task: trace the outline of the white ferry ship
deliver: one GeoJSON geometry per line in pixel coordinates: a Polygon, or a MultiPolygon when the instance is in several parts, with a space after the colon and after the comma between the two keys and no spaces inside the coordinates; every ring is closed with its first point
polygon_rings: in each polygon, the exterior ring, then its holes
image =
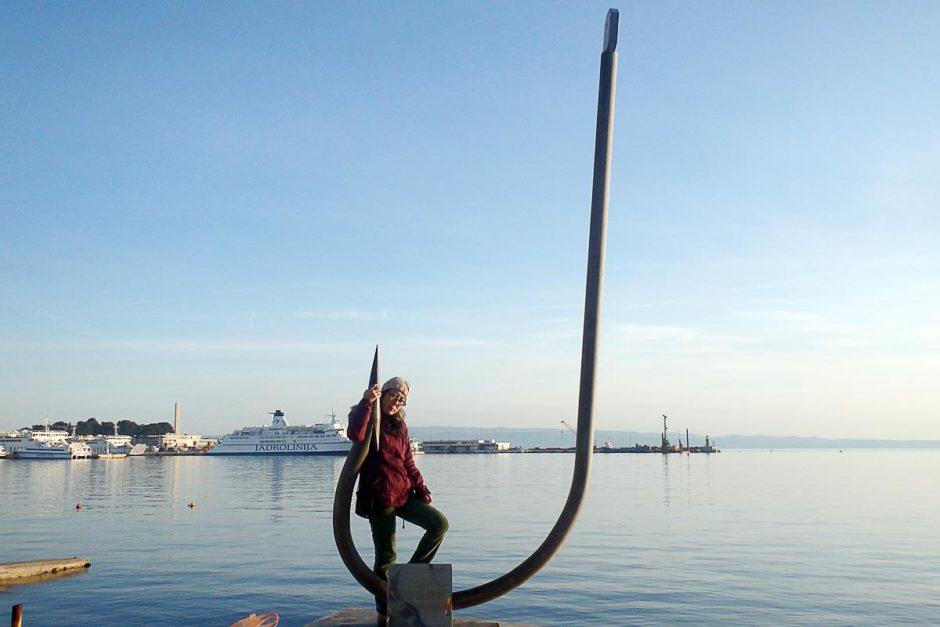
{"type": "Polygon", "coordinates": [[[329,415],[332,419],[331,423],[310,425],[289,425],[282,410],[275,410],[271,426],[251,427],[240,429],[222,437],[218,443],[207,452],[211,455],[240,454],[256,455],[279,454],[332,455],[344,455],[350,450],[352,443],[346,435],[344,426],[337,421],[335,413],[329,415]]]}
{"type": "Polygon", "coordinates": [[[19,456],[20,451],[37,442],[59,442],[64,441],[70,436],[66,431],[45,429],[46,430],[33,430],[28,428],[0,434],[0,445],[5,448],[9,456],[19,456]]]}
{"type": "Polygon", "coordinates": [[[78,441],[68,442],[63,440],[57,441],[48,441],[32,440],[28,445],[17,452],[17,457],[24,459],[91,459],[93,454],[90,448],[83,442],[78,441]]]}

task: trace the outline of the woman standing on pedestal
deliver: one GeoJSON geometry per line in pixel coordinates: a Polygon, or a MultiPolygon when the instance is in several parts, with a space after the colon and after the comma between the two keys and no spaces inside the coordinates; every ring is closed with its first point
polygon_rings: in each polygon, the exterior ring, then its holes
{"type": "MultiPolygon", "coordinates": [[[[431,494],[414,462],[404,411],[410,389],[409,383],[401,377],[394,377],[380,387],[376,384],[364,392],[362,400],[349,412],[347,434],[352,441],[361,442],[365,437],[374,402],[379,402],[381,414],[378,450],[371,448],[360,470],[359,486],[356,496],[356,514],[369,519],[375,551],[374,573],[386,580],[389,565],[396,561],[395,532],[397,517],[423,528],[425,532],[408,563],[431,563],[449,527],[446,517],[431,505],[431,494]]],[[[381,622],[387,613],[386,599],[376,597],[376,606],[381,622]]]]}

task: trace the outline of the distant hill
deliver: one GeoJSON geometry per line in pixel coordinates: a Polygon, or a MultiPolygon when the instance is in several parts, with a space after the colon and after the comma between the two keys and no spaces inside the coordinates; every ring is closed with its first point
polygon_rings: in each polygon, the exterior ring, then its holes
{"type": "MultiPolygon", "coordinates": [[[[462,427],[438,426],[408,426],[412,437],[419,440],[492,439],[509,442],[513,445],[529,448],[536,447],[572,447],[575,443],[575,434],[568,429],[548,428],[462,427]]],[[[721,448],[734,449],[763,449],[892,448],[940,448],[940,440],[832,439],[813,437],[745,435],[726,435],[710,436],[711,443],[721,448]]],[[[614,446],[627,446],[635,444],[660,445],[661,433],[595,430],[595,441],[599,445],[609,442],[614,446]]],[[[705,435],[690,433],[692,446],[705,445],[705,435]]],[[[669,431],[669,438],[675,444],[680,437],[685,444],[685,432],[669,431]]]]}

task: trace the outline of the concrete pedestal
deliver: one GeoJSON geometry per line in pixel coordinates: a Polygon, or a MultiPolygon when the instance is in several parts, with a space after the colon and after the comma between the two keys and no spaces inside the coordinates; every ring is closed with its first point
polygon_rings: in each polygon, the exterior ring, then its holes
{"type": "Polygon", "coordinates": [[[448,564],[391,564],[388,573],[388,625],[392,627],[451,627],[452,621],[451,595],[452,591],[452,566],[448,564]]]}
{"type": "MultiPolygon", "coordinates": [[[[388,580],[388,625],[399,627],[450,627],[454,625],[466,627],[536,627],[535,625],[468,618],[454,618],[450,602],[452,591],[452,566],[448,564],[394,564],[389,567],[388,580]]],[[[378,623],[375,609],[345,608],[311,623],[305,627],[375,627],[378,623]]]]}

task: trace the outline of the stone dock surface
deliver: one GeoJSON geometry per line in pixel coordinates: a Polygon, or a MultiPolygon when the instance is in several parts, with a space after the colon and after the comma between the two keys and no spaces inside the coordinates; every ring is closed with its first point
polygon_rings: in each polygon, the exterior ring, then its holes
{"type": "MultiPolygon", "coordinates": [[[[375,627],[377,615],[374,609],[360,608],[345,608],[306,625],[306,627],[375,627]]],[[[515,623],[504,621],[454,617],[453,625],[469,627],[539,627],[532,624],[515,623]]]]}
{"type": "Polygon", "coordinates": [[[84,569],[90,567],[91,563],[88,558],[73,556],[75,557],[46,560],[38,560],[0,564],[0,581],[8,581],[18,579],[23,579],[84,569]]]}

